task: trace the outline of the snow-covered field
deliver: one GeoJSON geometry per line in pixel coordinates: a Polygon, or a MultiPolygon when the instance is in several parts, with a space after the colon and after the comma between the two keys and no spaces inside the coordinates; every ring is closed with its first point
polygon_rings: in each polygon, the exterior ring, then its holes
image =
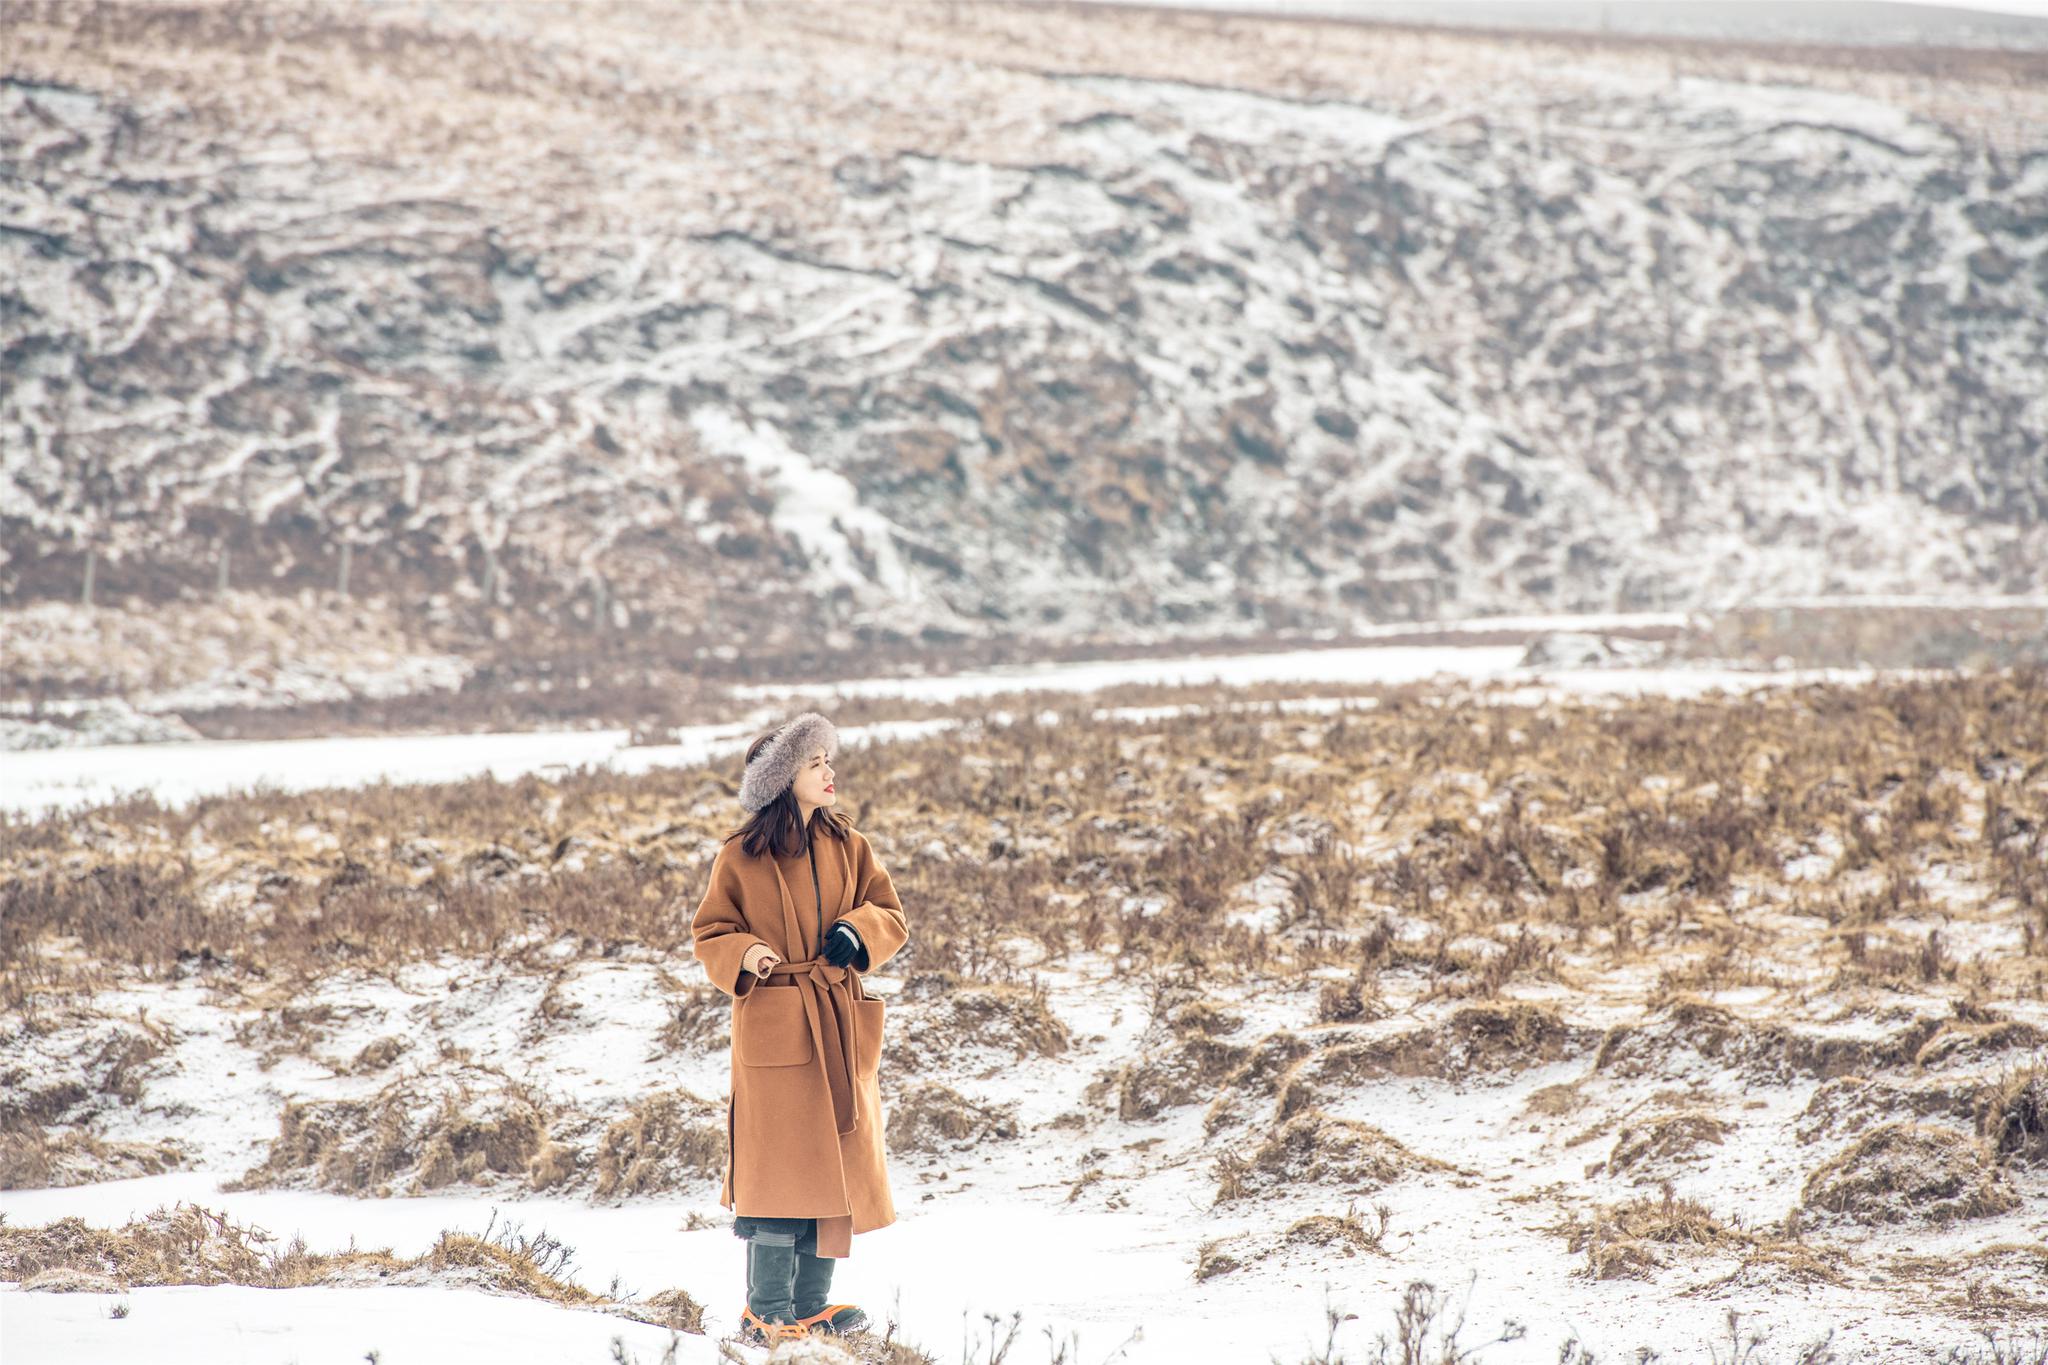
{"type": "MultiPolygon", "coordinates": [[[[1391,1306],[1408,1280],[1426,1278],[1468,1304],[1469,1345],[1518,1320],[1528,1336],[1485,1351],[1486,1362],[1552,1362],[1568,1338],[1610,1361],[1650,1347],[1669,1360],[1703,1360],[1731,1308],[1771,1343],[1761,1360],[1790,1360],[1793,1345],[1834,1329],[1843,1360],[1907,1360],[1975,1340],[1975,1330],[1858,1290],[1738,1279],[1709,1293],[1674,1294],[1657,1282],[1575,1280],[1536,1192],[1581,1182],[1602,1149],[1573,1145],[1575,1122],[1536,1115],[1530,1096],[1589,1075],[1585,1056],[1454,1086],[1417,1080],[1360,1086],[1333,1106],[1416,1149],[1450,1156],[1456,1169],[1398,1183],[1372,1198],[1388,1208],[1383,1254],[1343,1257],[1274,1235],[1299,1219],[1343,1212],[1311,1185],[1235,1214],[1210,1210],[1212,1151],[1199,1109],[1082,1132],[1051,1127],[1101,1068],[1137,1051],[1147,1015],[1143,993],[1099,957],[1040,972],[1077,1046],[1059,1059],[948,1076],[966,1094],[1012,1106],[1024,1140],[891,1165],[899,1223],[858,1239],[833,1297],[862,1303],[944,1359],[984,1360],[992,1315],[1023,1314],[1017,1360],[1038,1360],[1048,1331],[1081,1361],[1224,1362],[1304,1358],[1323,1342],[1325,1301],[1347,1314],[1336,1341],[1350,1359],[1392,1326],[1391,1306]],[[1216,1239],[1245,1255],[1245,1268],[1198,1284],[1191,1278],[1203,1245],[1216,1239]],[[1089,1202],[1069,1203],[1068,1190],[1092,1168],[1089,1202]]],[[[221,1191],[218,1183],[260,1159],[279,1098],[362,1090],[302,1059],[266,1074],[229,1036],[238,1018],[193,986],[102,1001],[109,1009],[142,1009],[185,1041],[135,1128],[185,1137],[203,1157],[199,1170],[65,1189],[7,1191],[0,1200],[10,1225],[33,1225],[72,1215],[109,1228],[185,1199],[321,1249],[353,1244],[419,1254],[445,1229],[480,1231],[494,1212],[568,1242],[579,1282],[643,1293],[682,1284],[706,1303],[710,1337],[682,1336],[678,1360],[716,1361],[744,1294],[740,1254],[711,1190],[607,1205],[586,1199],[435,1194],[368,1200],[308,1191],[221,1191]]],[[[640,1359],[659,1359],[669,1333],[588,1310],[513,1302],[461,1288],[167,1288],[5,1297],[9,1362],[355,1362],[374,1350],[381,1362],[605,1361],[615,1335],[640,1359]]],[[[723,1082],[723,1055],[652,1066],[638,1056],[654,1021],[645,971],[584,964],[585,998],[596,1008],[563,1039],[523,1056],[523,1070],[558,1090],[621,1093],[677,1083],[716,1096],[723,1082]]],[[[1752,1111],[1711,1174],[1678,1175],[1677,1186],[1763,1220],[1796,1195],[1801,1165],[1785,1139],[1812,1087],[1760,1087],[1724,1096],[1752,1111]]],[[[335,983],[330,997],[367,1011],[336,1053],[457,990],[485,989],[461,968],[382,985],[335,983]]],[[[2048,1181],[2034,1180],[2025,1212],[1994,1225],[1876,1239],[1921,1254],[1951,1253],[2048,1234],[2048,1181]]],[[[543,983],[515,981],[441,1036],[488,1056],[510,1055],[514,1021],[543,983]]],[[[1249,1037],[1314,1024],[1314,981],[1233,1004],[1249,1037]]],[[[1703,1065],[1693,1082],[1695,1105],[1730,1081],[1703,1065]]],[[[1607,1082],[1647,1104],[1664,1081],[1607,1082]]],[[[1595,997],[1575,1017],[1594,1021],[1605,1011],[1595,997]]]]}
{"type": "MultiPolygon", "coordinates": [[[[1048,1052],[961,1030],[951,997],[880,973],[873,990],[891,1001],[884,1104],[894,1112],[936,1087],[995,1122],[969,1141],[911,1145],[890,1158],[899,1222],[858,1239],[833,1292],[941,1361],[998,1359],[1018,1314],[1010,1361],[1234,1362],[1368,1359],[1408,1284],[1426,1281],[1465,1314],[1460,1344],[1487,1362],[1554,1362],[1569,1341],[1598,1361],[1729,1359],[1731,1311],[1754,1365],[1787,1360],[1830,1332],[1836,1360],[1972,1360],[1987,1319],[2005,1335],[2038,1327],[2048,1267],[2048,1170],[2018,1165],[1997,1177],[2018,1202],[1989,1218],[1836,1229],[1837,1275],[1769,1259],[1800,1253],[1775,1232],[1819,1160],[1872,1122],[1944,1104],[2039,1058],[2048,1016],[2039,999],[1993,993],[1965,1017],[1952,983],[1896,989],[1879,1008],[1834,986],[1831,940],[1805,916],[1771,916],[1758,904],[1740,913],[1762,937],[1749,977],[1673,997],[1656,979],[1692,959],[1618,961],[1541,925],[1562,973],[1516,984],[1507,1003],[1471,1004],[1410,958],[1380,971],[1380,1007],[1333,1021],[1324,1003],[1350,969],[1177,986],[1088,948],[1051,960],[1030,936],[1006,942],[1068,1040],[1048,1052]],[[1716,1241],[1633,1276],[1593,1278],[1608,1208],[1661,1191],[1722,1221],[1716,1241]],[[1306,1115],[1333,1126],[1370,1124],[1387,1166],[1346,1194],[1272,1145],[1274,1132],[1306,1115]],[[1189,1104],[1174,1078],[1220,1052],[1249,1058],[1245,1095],[1189,1104]],[[1920,1055],[1903,1081],[1851,1059],[1920,1055]],[[1958,1304],[2013,1295],[2010,1320],[1958,1304]],[[1914,1258],[1952,1264],[1947,1298],[1914,1258]],[[1234,1160],[1250,1194],[1225,1199],[1234,1160]]],[[[455,1086],[474,1109],[526,1094],[586,1146],[658,1091],[723,1103],[724,1039],[666,1042],[670,1019],[706,1000],[695,963],[629,945],[594,957],[568,938],[523,962],[453,957],[259,988],[200,969],[113,984],[15,1018],[0,1049],[0,1078],[22,1095],[76,1073],[96,1099],[87,1108],[97,1141],[177,1150],[165,1174],[0,1193],[5,1228],[75,1217],[110,1230],[185,1200],[321,1252],[353,1246],[419,1257],[443,1235],[514,1220],[573,1247],[568,1277],[619,1305],[680,1286],[705,1306],[705,1335],[675,1335],[607,1308],[508,1298],[467,1282],[0,1293],[7,1362],[473,1362],[762,1358],[725,1341],[743,1297],[742,1262],[712,1177],[600,1198],[586,1162],[558,1188],[391,1185],[388,1198],[335,1192],[276,1155],[285,1105],[378,1104],[402,1085],[455,1086]]],[[[0,757],[6,804],[22,812],[141,785],[175,801],[266,780],[283,788],[609,765],[622,773],[736,753],[749,728],[727,725],[636,748],[621,732],[79,750],[0,757]]],[[[1313,695],[1315,681],[1440,679],[1445,706],[1464,696],[1530,705],[1823,680],[1820,674],[1520,668],[1518,647],[1307,651],[1281,657],[1058,666],[898,685],[921,699],[1039,687],[1074,692],[1134,679],[1302,680],[1295,767],[1314,768],[1318,719],[1375,701],[1313,695]]],[[[1885,927],[1907,937],[1938,929],[1950,960],[1968,965],[2022,952],[2023,914],[1929,869],[1936,902],[1885,927]]],[[[1286,861],[1308,848],[1304,813],[1271,836],[1274,869],[1231,891],[1228,920],[1289,934],[1286,861]]],[[[1478,931],[1448,942],[1388,907],[1381,922],[1400,944],[1480,962],[1530,943],[1478,931]]],[[[916,736],[961,723],[942,719],[848,728],[844,739],[916,736]]],[[[1786,859],[1788,882],[1822,873],[1841,850],[1826,843],[1786,859]]],[[[1097,723],[1142,726],[1184,707],[1102,708],[1097,723]]],[[[830,698],[762,693],[764,715],[830,698]]],[[[1356,844],[1369,860],[1401,851],[1385,837],[1356,844]]]]}

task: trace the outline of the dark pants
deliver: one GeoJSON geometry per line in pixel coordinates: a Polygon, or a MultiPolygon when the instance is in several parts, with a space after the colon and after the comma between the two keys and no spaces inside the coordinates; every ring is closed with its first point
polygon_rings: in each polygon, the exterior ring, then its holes
{"type": "Polygon", "coordinates": [[[759,1239],[765,1245],[793,1245],[804,1254],[816,1256],[817,1218],[784,1218],[735,1215],[733,1234],[740,1239],[759,1239]]]}

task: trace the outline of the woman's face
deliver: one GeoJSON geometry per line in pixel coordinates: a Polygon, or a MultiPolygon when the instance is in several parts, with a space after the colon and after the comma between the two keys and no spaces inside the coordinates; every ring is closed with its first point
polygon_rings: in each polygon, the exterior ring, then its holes
{"type": "Polygon", "coordinates": [[[834,770],[825,749],[819,748],[799,770],[792,784],[793,792],[800,804],[809,807],[832,807],[837,802],[834,787],[834,770]]]}

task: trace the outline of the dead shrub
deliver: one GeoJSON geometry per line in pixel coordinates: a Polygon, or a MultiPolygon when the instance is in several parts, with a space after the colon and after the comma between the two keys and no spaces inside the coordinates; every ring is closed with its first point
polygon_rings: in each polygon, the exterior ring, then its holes
{"type": "Polygon", "coordinates": [[[1811,1214],[1869,1226],[1909,1221],[1937,1223],[1997,1215],[2017,1207],[2019,1200],[1995,1165],[1989,1148],[1976,1138],[1949,1128],[1897,1121],[1878,1127],[1811,1173],[1804,1185],[1801,1208],[1811,1214]]]}

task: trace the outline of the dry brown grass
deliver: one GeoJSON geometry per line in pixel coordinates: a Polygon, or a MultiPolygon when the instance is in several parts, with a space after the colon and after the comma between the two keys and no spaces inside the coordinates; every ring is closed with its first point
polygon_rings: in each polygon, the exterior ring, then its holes
{"type": "Polygon", "coordinates": [[[51,1132],[36,1124],[23,1123],[0,1131],[0,1189],[19,1189],[65,1187],[158,1174],[184,1164],[187,1156],[182,1146],[173,1140],[137,1142],[103,1140],[88,1132],[70,1131],[51,1132]]]}
{"type": "MultiPolygon", "coordinates": [[[[2037,671],[1855,688],[1806,687],[1737,698],[1509,708],[1476,706],[1425,687],[1377,688],[1378,706],[1335,714],[1292,712],[1212,691],[1213,709],[1136,722],[1094,718],[1095,698],[1057,706],[1058,718],[874,744],[846,755],[844,782],[912,914],[891,1071],[936,1078],[982,1048],[992,1061],[1061,1058],[1073,1044],[1030,964],[1096,948],[1155,989],[1155,1018],[1135,1050],[1101,1072],[1087,1100],[1130,1121],[1205,1103],[1204,1132],[1262,1135],[1340,1103],[1344,1088],[1386,1079],[1490,1077],[1588,1052],[1600,1080],[1731,1069],[1749,1083],[1843,1080],[1807,1128],[1848,1138],[1885,1116],[1868,1106],[1907,1084],[1915,1116],[1972,1123],[1982,1070],[2040,1050],[2042,1034],[1990,1005],[2048,992],[2048,910],[2035,869],[2048,819],[2048,673],[2037,671]],[[1847,1029],[1737,1012],[1706,997],[1732,984],[1815,982],[1880,1024],[1847,1029]],[[1310,1026],[1255,1035],[1204,999],[1237,982],[1287,989],[1322,968],[1310,1026]],[[1549,999],[1611,965],[1645,982],[1646,1020],[1594,1033],[1549,999]],[[2022,951],[1978,956],[1966,947],[1973,924],[2018,925],[2022,951]],[[1281,889],[1274,920],[1237,913],[1252,883],[1281,889]],[[1422,1021],[1394,1029],[1378,1020],[1422,1004],[1422,1021]],[[1785,860],[1818,852],[1797,882],[1785,860]],[[1847,1077],[1883,1085],[1858,1097],[1847,1077]]],[[[677,769],[202,800],[174,811],[134,799],[67,820],[0,819],[0,1000],[30,1037],[73,1008],[76,988],[118,976],[197,977],[228,994],[274,1002],[240,1038],[265,1058],[310,1054],[349,1021],[294,1000],[301,987],[342,966],[386,970],[453,951],[552,978],[565,943],[579,956],[643,953],[665,965],[675,1013],[653,1047],[687,1053],[723,1046],[727,1003],[693,975],[686,925],[715,836],[730,820],[731,773],[677,769]]],[[[404,1072],[446,1067],[387,1036],[334,1065],[393,1079],[370,1100],[291,1107],[256,1182],[392,1193],[462,1182],[532,1189],[583,1183],[631,1191],[674,1160],[671,1140],[631,1121],[602,1140],[493,1076],[452,1070],[447,1094],[404,1072]]],[[[125,1024],[65,1086],[15,1085],[0,1147],[10,1179],[48,1184],[67,1170],[146,1170],[171,1154],[91,1146],[93,1109],[140,1095],[166,1041],[125,1024]]],[[[1616,1168],[1645,1174],[1661,1160],[1627,1133],[1614,1144],[1616,1168]]]]}
{"type": "Polygon", "coordinates": [[[669,1289],[643,1300],[615,1301],[589,1291],[565,1277],[573,1251],[543,1232],[529,1235],[494,1218],[481,1235],[445,1230],[432,1247],[417,1257],[398,1257],[387,1249],[318,1253],[296,1238],[286,1243],[256,1226],[235,1223],[225,1214],[187,1203],[160,1208],[118,1229],[94,1229],[75,1216],[31,1228],[0,1225],[0,1279],[22,1281],[25,1288],[129,1288],[164,1285],[242,1285],[269,1288],[361,1283],[457,1285],[577,1307],[595,1308],[685,1332],[702,1333],[702,1305],[682,1289],[669,1289]]]}
{"type": "MultiPolygon", "coordinates": [[[[901,965],[991,983],[1021,983],[1025,969],[1004,942],[1021,934],[1056,960],[1078,945],[1117,952],[1138,969],[1272,974],[1338,962],[1369,979],[1386,970],[1421,971],[1446,993],[1497,997],[1519,981],[1555,978],[1563,950],[1665,961],[1673,989],[1766,978],[1779,942],[1752,925],[1764,906],[1833,926],[1839,939],[1816,949],[1838,969],[1942,984],[1965,957],[1949,940],[1908,939],[1886,960],[1889,920],[1913,911],[1925,858],[2022,915],[2029,950],[1983,966],[1997,989],[2040,989],[2047,971],[2048,671],[1999,675],[1701,700],[1628,699],[1610,707],[1481,708],[1447,704],[1425,687],[1379,688],[1380,706],[1332,717],[1290,717],[1257,706],[1127,722],[1092,719],[1093,700],[1058,705],[1058,723],[1000,726],[876,744],[849,755],[844,782],[919,922],[901,965]],[[1797,850],[1836,845],[1837,872],[1877,876],[1877,894],[1829,897],[1780,881],[1782,861],[1797,850]],[[1227,891],[1270,869],[1284,873],[1293,896],[1277,931],[1250,927],[1225,915],[1227,891]],[[1386,908],[1440,928],[1434,950],[1386,938],[1386,908]],[[1199,758],[1223,804],[1190,819],[1187,777],[1199,758]],[[1274,833],[1305,819],[1322,831],[1295,854],[1272,851],[1274,833]],[[1462,955],[1445,945],[1466,933],[1496,934],[1504,952],[1462,955]]],[[[16,1008],[106,969],[312,976],[339,965],[389,966],[447,952],[517,956],[569,935],[596,954],[626,943],[685,953],[687,914],[731,805],[732,775],[721,767],[205,799],[174,811],[137,798],[71,821],[0,817],[0,1003],[16,1008]]]]}

